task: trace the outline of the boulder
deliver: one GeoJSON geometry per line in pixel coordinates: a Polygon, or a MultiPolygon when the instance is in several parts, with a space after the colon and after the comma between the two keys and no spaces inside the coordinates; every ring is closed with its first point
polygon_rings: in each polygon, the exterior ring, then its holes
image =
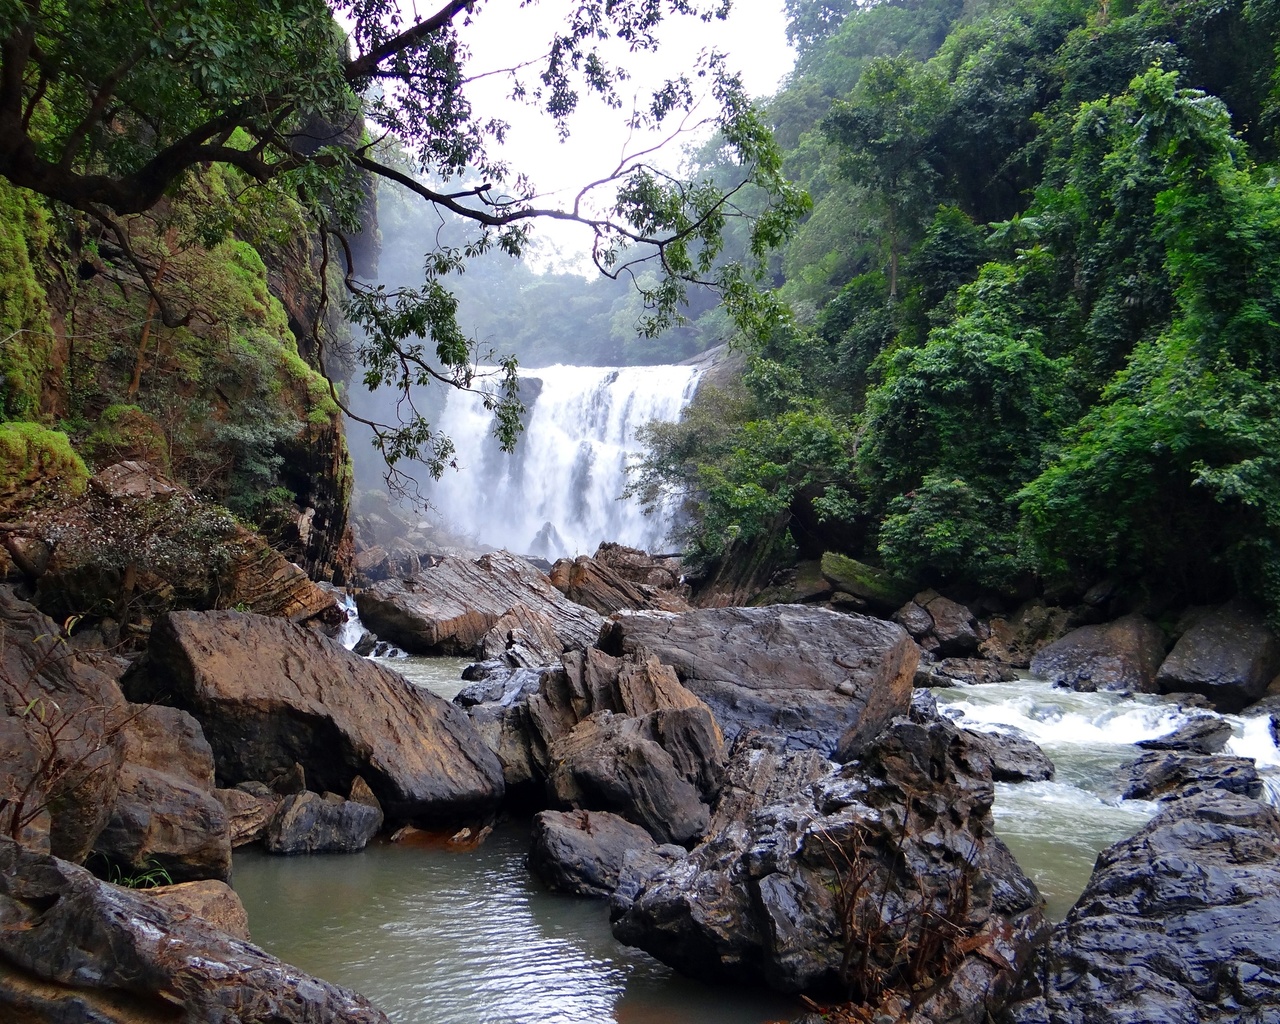
{"type": "Polygon", "coordinates": [[[1273,808],[1237,794],[1210,792],[1169,804],[1137,834],[1102,851],[1084,893],[1053,934],[1047,950],[1040,993],[1012,1007],[1008,1017],[1017,1024],[1106,1024],[1110,1022],[1160,1022],[1164,1024],[1223,1024],[1275,1020],[1280,1002],[1280,817],[1273,808]]]}
{"type": "Polygon", "coordinates": [[[201,1024],[209,1022],[256,1024],[387,1024],[387,1018],[359,995],[312,977],[189,913],[176,911],[141,893],[108,885],[68,862],[25,850],[6,839],[0,839],[0,966],[0,1018],[31,1024],[64,1024],[73,1020],[118,1024],[201,1024]]]}
{"type": "Polygon", "coordinates": [[[980,639],[979,626],[970,609],[931,590],[927,590],[918,594],[894,613],[893,620],[899,622],[924,649],[940,656],[952,656],[972,653],[977,649],[980,639]]]}
{"type": "Polygon", "coordinates": [[[0,759],[0,798],[10,802],[0,805],[0,834],[13,835],[15,828],[34,847],[79,863],[88,854],[109,819],[119,789],[124,750],[121,724],[128,716],[127,705],[114,680],[61,640],[62,628],[34,607],[16,598],[10,588],[0,586],[0,738],[6,755],[0,759]]]}
{"type": "Polygon", "coordinates": [[[557,803],[569,808],[609,810],[645,829],[660,843],[690,844],[705,835],[709,819],[708,807],[694,781],[676,763],[671,754],[652,738],[656,718],[680,711],[656,712],[641,719],[614,715],[606,709],[589,716],[550,746],[548,790],[557,803]]]}
{"type": "Polygon", "coordinates": [[[190,712],[200,723],[213,751],[219,783],[225,787],[270,778],[301,764],[313,789],[348,793],[356,775],[363,776],[391,819],[438,823],[492,812],[503,796],[502,767],[475,730],[465,712],[380,665],[350,653],[328,638],[284,620],[229,611],[172,613],[156,625],[147,654],[124,679],[124,686],[135,701],[162,701],[190,712]]]}
{"type": "Polygon", "coordinates": [[[94,852],[126,875],[156,868],[163,869],[175,883],[205,879],[230,880],[232,839],[226,809],[215,793],[213,754],[195,718],[176,708],[153,705],[132,707],[119,732],[124,740],[124,759],[119,788],[108,823],[95,842],[94,852]]]}
{"type": "Polygon", "coordinates": [[[688,609],[687,601],[668,593],[651,589],[649,593],[639,585],[624,578],[607,565],[583,554],[574,559],[562,558],[553,565],[549,575],[552,585],[571,600],[605,615],[621,610],[634,610],[657,608],[674,611],[688,609]]]}
{"type": "Polygon", "coordinates": [[[592,646],[603,622],[597,613],[568,599],[551,585],[547,577],[530,563],[504,551],[488,553],[474,560],[448,556],[406,580],[383,580],[356,596],[360,619],[381,638],[415,654],[444,654],[477,656],[481,651],[486,635],[502,617],[518,606],[545,615],[553,624],[561,651],[592,646]]]}
{"type": "Polygon", "coordinates": [[[990,759],[993,781],[1013,783],[1032,781],[1048,781],[1054,779],[1055,771],[1053,763],[1036,743],[1027,737],[1010,731],[986,732],[964,729],[967,740],[990,759]]]}
{"type": "Polygon", "coordinates": [[[1212,714],[1199,714],[1180,725],[1172,732],[1163,736],[1139,741],[1136,746],[1149,750],[1169,750],[1206,755],[1218,753],[1225,747],[1233,732],[1231,724],[1220,716],[1212,714]]]}
{"type": "Polygon", "coordinates": [[[866,603],[869,609],[887,614],[902,606],[911,596],[913,588],[909,582],[895,577],[887,571],[832,552],[823,553],[821,561],[821,573],[837,591],[851,595],[866,603]]]}
{"type": "Polygon", "coordinates": [[[1205,695],[1217,710],[1230,713],[1239,711],[1260,698],[1280,670],[1280,642],[1257,610],[1241,602],[1229,602],[1202,615],[1182,635],[1157,672],[1156,687],[1162,693],[1186,691],[1205,695]]]}
{"type": "Polygon", "coordinates": [[[981,1021],[1002,1002],[1043,931],[1040,895],[993,832],[990,810],[994,794],[987,761],[954,726],[940,719],[923,725],[897,719],[857,761],[730,826],[682,858],[664,865],[626,865],[610,906],[614,933],[623,942],[641,947],[684,974],[738,984],[765,984],[780,991],[842,992],[870,1011],[863,1019],[875,1019],[875,1009],[904,994],[916,1005],[915,1021],[981,1021]]]}
{"type": "Polygon", "coordinates": [[[616,887],[627,853],[631,851],[650,852],[656,849],[655,841],[645,829],[609,812],[597,811],[566,811],[547,810],[535,815],[528,867],[552,890],[593,897],[609,897],[616,887]]]}
{"type": "Polygon", "coordinates": [[[618,613],[601,634],[601,647],[616,655],[649,652],[674,669],[682,684],[708,705],[730,739],[749,727],[782,738],[789,749],[813,749],[842,761],[851,757],[909,704],[919,650],[900,626],[882,620],[810,606],[778,605],[765,607],[700,609],[681,614],[653,612],[618,613]]]}
{"type": "Polygon", "coordinates": [[[289,855],[308,853],[352,853],[363,849],[383,824],[383,814],[377,806],[354,800],[346,800],[334,793],[305,792],[287,796],[281,801],[266,828],[262,838],[268,853],[289,855]]]}
{"type": "Polygon", "coordinates": [[[1137,692],[1155,692],[1156,675],[1165,651],[1165,637],[1159,626],[1136,612],[1106,624],[1081,626],[1039,650],[1031,660],[1031,673],[1057,685],[1088,692],[1101,689],[1137,692]]]}
{"type": "Polygon", "coordinates": [[[523,605],[518,605],[499,617],[481,639],[478,655],[488,661],[497,661],[510,668],[525,668],[552,665],[558,662],[564,648],[551,618],[542,612],[534,611],[523,605]]]}
{"type": "Polygon", "coordinates": [[[688,588],[683,581],[683,566],[679,555],[653,555],[638,549],[611,542],[602,542],[593,556],[594,561],[610,569],[619,577],[629,582],[667,592],[681,599],[688,598],[688,588]]]}
{"type": "Polygon", "coordinates": [[[247,912],[237,893],[227,883],[216,880],[200,880],[137,890],[141,895],[158,902],[179,920],[185,915],[202,919],[216,928],[236,938],[250,941],[247,912]]]}
{"type": "Polygon", "coordinates": [[[233,849],[260,840],[280,801],[280,797],[274,794],[263,784],[260,791],[249,791],[241,787],[215,790],[214,795],[222,803],[227,819],[230,842],[233,849]]]}
{"type": "Polygon", "coordinates": [[[1147,800],[1185,797],[1212,790],[1222,790],[1255,798],[1260,797],[1263,791],[1262,781],[1251,758],[1198,755],[1173,751],[1153,751],[1121,765],[1116,771],[1115,777],[1123,798],[1147,800]]]}

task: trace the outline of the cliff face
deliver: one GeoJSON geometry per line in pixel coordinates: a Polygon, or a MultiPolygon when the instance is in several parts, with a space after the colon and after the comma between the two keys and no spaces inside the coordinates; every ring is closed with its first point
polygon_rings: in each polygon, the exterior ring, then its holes
{"type": "MultiPolygon", "coordinates": [[[[214,167],[194,176],[181,191],[146,214],[127,219],[125,239],[102,232],[82,216],[51,207],[34,195],[0,182],[0,424],[33,423],[63,434],[91,471],[127,459],[142,459],[203,497],[224,505],[317,579],[341,581],[347,576],[351,547],[347,516],[352,477],[342,418],[319,366],[321,354],[349,351],[349,336],[336,307],[343,268],[332,257],[328,270],[330,306],[321,308],[322,252],[295,205],[273,193],[246,188],[235,172],[214,167]]],[[[337,358],[325,362],[330,372],[349,369],[337,358]]]]}

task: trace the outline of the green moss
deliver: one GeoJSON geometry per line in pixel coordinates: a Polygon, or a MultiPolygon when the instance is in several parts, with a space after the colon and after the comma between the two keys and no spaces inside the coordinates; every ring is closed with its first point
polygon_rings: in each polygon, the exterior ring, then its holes
{"type": "Polygon", "coordinates": [[[862,599],[880,610],[895,610],[910,600],[916,589],[911,582],[894,576],[886,570],[869,565],[837,553],[829,552],[823,554],[821,561],[821,573],[836,589],[862,599]]]}
{"type": "Polygon", "coordinates": [[[0,508],[8,510],[55,497],[74,497],[84,492],[89,476],[85,463],[72,447],[67,435],[30,422],[9,422],[0,424],[0,508]]]}
{"type": "Polygon", "coordinates": [[[0,419],[33,418],[39,410],[43,375],[48,368],[53,344],[53,338],[45,292],[35,270],[39,257],[52,245],[53,233],[45,208],[34,194],[11,185],[0,178],[0,419]]]}

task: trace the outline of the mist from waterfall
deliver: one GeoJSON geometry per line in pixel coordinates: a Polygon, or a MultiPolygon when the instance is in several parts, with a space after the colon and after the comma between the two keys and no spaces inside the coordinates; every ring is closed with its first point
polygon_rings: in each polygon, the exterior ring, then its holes
{"type": "Polygon", "coordinates": [[[435,426],[454,440],[461,472],[449,472],[429,489],[428,498],[447,526],[479,543],[549,558],[594,552],[601,541],[613,541],[653,551],[667,544],[671,509],[646,517],[635,500],[622,500],[629,457],[637,452],[636,429],[652,420],[675,420],[694,393],[700,368],[686,365],[611,367],[555,365],[541,369],[521,369],[521,396],[527,408],[526,429],[514,454],[501,453],[491,435],[492,420],[477,395],[451,392],[435,426]]]}

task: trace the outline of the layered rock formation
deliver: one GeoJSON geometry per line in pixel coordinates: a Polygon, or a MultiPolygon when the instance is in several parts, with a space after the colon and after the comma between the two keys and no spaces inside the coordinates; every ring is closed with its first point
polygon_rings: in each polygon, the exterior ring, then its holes
{"type": "Polygon", "coordinates": [[[811,606],[778,605],[761,608],[701,609],[679,615],[656,612],[619,613],[601,635],[601,647],[615,655],[649,652],[674,668],[682,683],[711,708],[729,738],[746,728],[782,736],[790,749],[813,749],[842,761],[852,757],[894,717],[907,711],[919,650],[899,625],[859,615],[846,615],[811,606]]]}
{"type": "Polygon", "coordinates": [[[448,556],[406,580],[383,580],[357,596],[357,605],[363,623],[380,637],[412,653],[481,656],[484,639],[501,617],[518,607],[543,614],[553,623],[561,651],[591,646],[597,638],[602,620],[597,613],[564,597],[534,565],[506,552],[492,552],[474,560],[448,556]]]}
{"type": "Polygon", "coordinates": [[[201,724],[213,750],[218,780],[224,786],[269,778],[298,762],[312,785],[321,790],[348,792],[356,775],[363,776],[392,820],[439,821],[491,813],[504,793],[501,766],[460,709],[411,684],[397,674],[353,654],[324,637],[286,621],[235,612],[174,612],[156,626],[147,655],[123,681],[127,693],[137,701],[162,701],[190,712],[201,724]]]}

